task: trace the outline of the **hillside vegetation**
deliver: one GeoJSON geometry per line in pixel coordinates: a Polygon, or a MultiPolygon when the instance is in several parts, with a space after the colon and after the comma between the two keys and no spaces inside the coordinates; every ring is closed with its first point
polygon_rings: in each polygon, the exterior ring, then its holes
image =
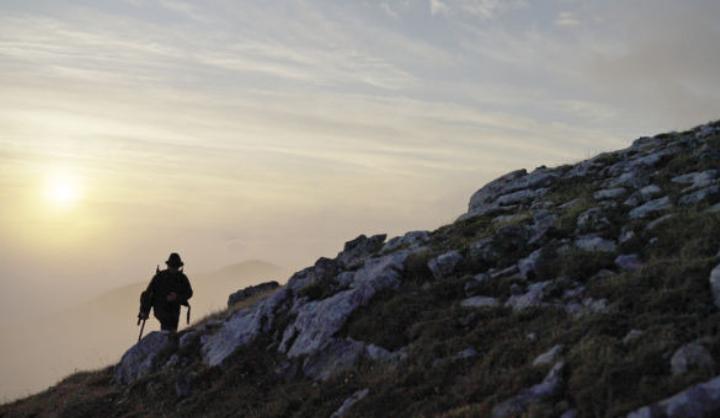
{"type": "Polygon", "coordinates": [[[387,241],[384,235],[356,237],[333,259],[321,258],[312,266],[294,274],[283,288],[267,292],[256,302],[246,302],[175,335],[153,333],[127,352],[120,363],[104,370],[74,374],[47,391],[0,408],[0,417],[31,416],[91,417],[99,416],[385,417],[720,417],[720,126],[718,122],[683,132],[639,138],[630,147],[571,165],[508,173],[473,194],[466,215],[434,231],[414,231],[387,241]]]}

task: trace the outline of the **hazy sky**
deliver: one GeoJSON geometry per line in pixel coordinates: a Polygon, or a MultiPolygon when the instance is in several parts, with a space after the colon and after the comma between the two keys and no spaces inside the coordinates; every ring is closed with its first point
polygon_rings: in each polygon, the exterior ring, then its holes
{"type": "Polygon", "coordinates": [[[359,234],[436,228],[462,214],[473,191],[489,180],[512,169],[574,162],[604,150],[620,148],[639,135],[686,128],[720,117],[720,2],[713,0],[549,0],[243,1],[117,0],[53,1],[0,0],[0,302],[5,313],[28,301],[59,304],[70,289],[76,297],[147,277],[172,249],[183,252],[189,272],[210,269],[249,258],[260,258],[296,269],[337,252],[344,242],[359,234]]]}

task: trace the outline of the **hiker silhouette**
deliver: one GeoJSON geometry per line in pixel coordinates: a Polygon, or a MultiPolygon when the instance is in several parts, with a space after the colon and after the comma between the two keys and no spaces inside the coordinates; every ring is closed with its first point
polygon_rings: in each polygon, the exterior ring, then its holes
{"type": "Polygon", "coordinates": [[[166,263],[167,269],[161,271],[159,267],[147,288],[141,295],[141,303],[140,312],[138,316],[139,320],[146,320],[152,308],[155,317],[159,320],[163,331],[177,331],[181,306],[188,306],[187,323],[190,319],[190,306],[188,301],[194,294],[188,278],[182,270],[184,263],[178,253],[171,253],[166,263]]]}

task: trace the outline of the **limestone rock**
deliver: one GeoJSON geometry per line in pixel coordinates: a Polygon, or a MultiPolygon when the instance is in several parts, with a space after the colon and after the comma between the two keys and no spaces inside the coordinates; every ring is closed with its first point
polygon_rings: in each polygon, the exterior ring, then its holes
{"type": "Polygon", "coordinates": [[[454,250],[443,254],[433,259],[428,262],[428,267],[436,279],[441,279],[455,272],[456,269],[463,260],[462,256],[458,251],[454,250]]]}
{"type": "Polygon", "coordinates": [[[275,289],[279,287],[279,283],[275,281],[271,281],[256,285],[247,287],[236,292],[230,295],[228,299],[228,307],[232,307],[234,305],[239,302],[250,298],[260,293],[275,289]]]}
{"type": "Polygon", "coordinates": [[[269,298],[262,301],[251,307],[238,311],[225,321],[217,332],[201,340],[203,358],[205,363],[212,367],[220,364],[240,347],[249,344],[262,332],[267,332],[273,327],[275,316],[275,311],[288,300],[290,291],[284,288],[269,298]]]}
{"type": "Polygon", "coordinates": [[[468,308],[498,307],[499,306],[499,302],[496,298],[483,296],[476,296],[465,299],[461,302],[461,306],[468,308]]]}
{"type": "Polygon", "coordinates": [[[714,369],[715,363],[711,355],[708,350],[698,343],[693,342],[682,346],[674,353],[671,359],[671,367],[673,375],[680,375],[685,373],[692,369],[714,369]]]}
{"type": "Polygon", "coordinates": [[[534,283],[529,285],[526,293],[518,295],[511,296],[506,303],[506,306],[510,307],[515,311],[520,311],[532,307],[540,306],[542,304],[542,300],[544,296],[544,289],[550,284],[549,280],[544,282],[534,283]]]}
{"type": "Polygon", "coordinates": [[[626,418],[714,418],[720,415],[720,377],[716,377],[708,381],[693,386],[673,396],[653,404],[638,409],[628,414],[626,418]]]}
{"type": "Polygon", "coordinates": [[[626,255],[620,255],[616,257],[614,261],[617,266],[621,269],[627,271],[634,271],[639,269],[644,265],[637,254],[628,254],[626,255]]]}
{"type": "Polygon", "coordinates": [[[114,382],[121,384],[130,384],[156,370],[160,365],[158,355],[162,352],[174,348],[175,344],[172,333],[164,331],[156,331],[147,335],[140,341],[132,347],[123,355],[121,360],[115,368],[114,373],[114,382]]]}
{"type": "Polygon", "coordinates": [[[330,342],[332,337],[342,328],[349,317],[356,309],[367,304],[378,291],[399,286],[400,273],[403,269],[405,260],[408,255],[408,251],[401,251],[378,258],[367,260],[364,266],[356,272],[350,289],[339,292],[332,296],[322,300],[304,303],[296,308],[297,317],[285,330],[280,347],[280,351],[286,352],[289,358],[312,353],[321,349],[330,342]]]}
{"type": "Polygon", "coordinates": [[[678,204],[682,206],[687,206],[696,205],[703,202],[709,202],[711,205],[719,201],[720,201],[720,186],[717,185],[713,185],[681,196],[678,200],[678,204]]]}
{"type": "Polygon", "coordinates": [[[598,200],[615,199],[623,196],[627,193],[627,189],[620,187],[615,187],[617,188],[605,189],[598,191],[593,194],[594,199],[598,200]]]}
{"type": "Polygon", "coordinates": [[[642,331],[636,329],[632,329],[626,335],[623,339],[622,341],[624,345],[628,345],[637,340],[644,334],[642,331]]]}
{"type": "Polygon", "coordinates": [[[505,418],[523,415],[531,404],[535,403],[553,396],[558,392],[562,384],[562,373],[564,366],[564,362],[558,362],[553,367],[542,382],[522,391],[514,397],[495,406],[491,414],[493,418],[505,418]]]}
{"type": "Polygon", "coordinates": [[[671,208],[672,204],[669,197],[665,196],[648,202],[642,205],[631,210],[629,214],[630,219],[634,219],[633,220],[645,218],[653,214],[664,211],[671,208]]]}
{"type": "Polygon", "coordinates": [[[610,222],[604,214],[602,208],[594,207],[596,208],[591,208],[580,214],[577,219],[577,230],[581,232],[591,232],[601,230],[610,226],[610,222]]]}
{"type": "Polygon", "coordinates": [[[605,239],[600,237],[596,235],[585,235],[578,237],[575,241],[575,246],[580,249],[585,251],[592,252],[615,252],[617,247],[614,241],[605,239]]]}
{"type": "Polygon", "coordinates": [[[533,362],[533,366],[542,366],[551,364],[557,361],[563,349],[563,345],[559,344],[554,346],[550,349],[544,353],[535,358],[533,362]]]}
{"type": "Polygon", "coordinates": [[[406,248],[411,249],[416,248],[424,244],[430,240],[430,235],[428,231],[411,231],[401,236],[395,237],[389,240],[382,248],[383,253],[391,252],[401,248],[406,248]]]}
{"type": "Polygon", "coordinates": [[[720,263],[712,270],[709,279],[711,289],[714,303],[716,307],[720,308],[720,263]]]}
{"type": "Polygon", "coordinates": [[[358,402],[366,397],[369,393],[369,389],[365,388],[356,392],[350,397],[345,400],[339,409],[332,414],[330,418],[341,418],[345,417],[352,407],[358,402]]]}
{"type": "Polygon", "coordinates": [[[387,236],[386,234],[380,234],[369,237],[361,235],[354,239],[345,243],[343,251],[339,253],[336,259],[340,265],[347,269],[352,269],[358,267],[373,254],[381,250],[387,236]]]}
{"type": "Polygon", "coordinates": [[[528,279],[534,277],[537,268],[542,256],[542,249],[536,250],[526,257],[518,261],[518,269],[521,277],[527,280],[528,279]]]}
{"type": "Polygon", "coordinates": [[[304,374],[311,379],[325,381],[337,374],[355,367],[355,366],[365,353],[365,346],[363,343],[349,339],[338,339],[332,338],[324,347],[324,348],[313,353],[305,359],[302,369],[304,374]]]}

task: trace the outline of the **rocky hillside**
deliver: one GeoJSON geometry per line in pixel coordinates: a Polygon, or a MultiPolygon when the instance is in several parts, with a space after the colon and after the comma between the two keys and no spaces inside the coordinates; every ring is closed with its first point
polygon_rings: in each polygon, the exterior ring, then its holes
{"type": "Polygon", "coordinates": [[[292,276],[282,288],[266,290],[256,303],[245,301],[178,334],[152,333],[126,352],[119,364],[104,370],[73,375],[45,392],[0,408],[0,417],[48,415],[68,417],[118,416],[367,417],[720,417],[720,194],[720,122],[684,132],[639,138],[630,147],[569,166],[513,171],[482,187],[471,198],[468,212],[453,223],[433,231],[416,231],[388,240],[382,235],[356,237],[334,259],[324,258],[292,276]]]}

